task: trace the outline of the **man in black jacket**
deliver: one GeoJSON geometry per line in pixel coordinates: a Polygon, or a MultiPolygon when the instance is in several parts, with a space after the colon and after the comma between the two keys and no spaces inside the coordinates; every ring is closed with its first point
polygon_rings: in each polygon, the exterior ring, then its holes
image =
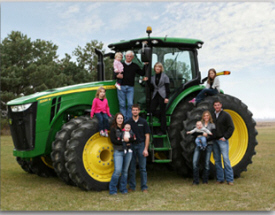
{"type": "Polygon", "coordinates": [[[213,105],[214,105],[215,112],[213,117],[215,125],[216,125],[216,139],[213,146],[213,150],[216,170],[217,184],[220,184],[224,182],[224,177],[229,185],[233,185],[233,181],[234,177],[233,172],[229,158],[229,144],[228,139],[232,136],[234,129],[234,125],[231,117],[227,112],[223,111],[221,101],[217,100],[215,100],[213,105]],[[223,169],[221,159],[221,155],[223,156],[224,170],[223,172],[223,169]]]}
{"type": "Polygon", "coordinates": [[[145,68],[141,69],[140,68],[136,63],[132,62],[132,61],[134,57],[134,52],[130,50],[126,52],[125,57],[125,62],[123,62],[124,72],[121,74],[116,75],[116,78],[121,79],[122,79],[121,88],[121,90],[118,89],[117,92],[119,104],[120,111],[123,115],[125,117],[125,121],[129,120],[132,116],[132,108],[134,97],[134,91],[135,77],[137,72],[140,76],[145,76],[145,68]]]}

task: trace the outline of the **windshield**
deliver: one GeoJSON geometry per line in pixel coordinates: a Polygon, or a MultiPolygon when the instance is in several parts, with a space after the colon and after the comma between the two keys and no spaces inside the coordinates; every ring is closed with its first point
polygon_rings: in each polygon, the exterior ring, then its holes
{"type": "MultiPolygon", "coordinates": [[[[169,78],[170,82],[170,92],[171,90],[170,98],[176,93],[177,89],[181,88],[187,82],[196,78],[196,72],[195,63],[194,58],[195,60],[194,53],[190,50],[182,50],[178,48],[164,47],[153,47],[152,52],[153,52],[152,57],[152,75],[156,74],[153,68],[156,62],[161,62],[164,67],[164,73],[166,73],[169,78]]],[[[137,76],[136,78],[134,102],[141,104],[145,103],[145,87],[138,84],[141,77],[137,76]]],[[[141,58],[141,49],[134,49],[135,57],[133,60],[133,62],[137,63],[142,69],[143,65],[141,58]]],[[[123,52],[124,57],[126,52],[123,52]]]]}

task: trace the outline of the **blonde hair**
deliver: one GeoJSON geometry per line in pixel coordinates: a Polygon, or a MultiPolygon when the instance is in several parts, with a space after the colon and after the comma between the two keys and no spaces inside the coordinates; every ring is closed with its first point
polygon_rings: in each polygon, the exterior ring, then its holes
{"type": "Polygon", "coordinates": [[[154,65],[154,69],[155,71],[155,67],[158,67],[156,66],[161,67],[161,72],[165,71],[164,70],[164,68],[162,64],[163,63],[158,62],[154,65]]]}
{"type": "MultiPolygon", "coordinates": [[[[104,90],[105,93],[107,92],[106,91],[106,89],[102,87],[99,87],[97,90],[95,97],[98,98],[99,98],[99,93],[102,91],[100,90],[104,90]]],[[[106,94],[105,95],[104,95],[103,99],[107,98],[106,97],[106,94]]]]}
{"type": "Polygon", "coordinates": [[[203,118],[204,118],[204,115],[208,113],[209,115],[209,122],[212,123],[213,123],[212,115],[211,115],[210,111],[206,110],[207,111],[204,111],[202,115],[201,121],[204,125],[205,122],[203,118]]]}
{"type": "Polygon", "coordinates": [[[115,55],[115,59],[117,56],[121,56],[121,58],[123,58],[123,54],[121,52],[117,52],[115,55]]]}

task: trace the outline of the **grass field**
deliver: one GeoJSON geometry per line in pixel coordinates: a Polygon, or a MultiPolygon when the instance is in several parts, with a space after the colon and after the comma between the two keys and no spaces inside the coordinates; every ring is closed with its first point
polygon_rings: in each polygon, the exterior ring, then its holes
{"type": "MultiPolygon", "coordinates": [[[[259,143],[256,149],[257,153],[253,158],[253,163],[248,166],[248,171],[242,173],[240,178],[236,179],[234,186],[222,185],[216,185],[214,179],[207,185],[191,186],[193,179],[179,177],[175,172],[167,171],[152,171],[148,172],[148,179],[149,193],[145,194],[139,191],[125,195],[109,196],[108,191],[98,192],[87,192],[75,187],[67,185],[57,178],[43,178],[33,174],[29,174],[23,171],[16,161],[12,154],[13,146],[11,136],[1,136],[1,210],[4,211],[274,211],[275,207],[275,171],[274,167],[275,161],[275,123],[270,122],[268,123],[258,123],[257,128],[259,135],[256,137],[259,143]]],[[[139,177],[137,182],[139,186],[139,177]]]]}

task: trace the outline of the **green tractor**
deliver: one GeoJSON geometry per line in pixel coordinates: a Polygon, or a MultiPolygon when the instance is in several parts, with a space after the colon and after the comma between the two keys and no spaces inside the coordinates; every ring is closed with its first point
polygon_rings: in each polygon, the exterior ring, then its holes
{"type": "MultiPolygon", "coordinates": [[[[246,171],[248,164],[252,163],[252,157],[255,153],[255,146],[257,145],[255,123],[247,106],[238,99],[223,92],[215,96],[209,96],[195,107],[188,102],[204,88],[203,84],[205,80],[201,78],[197,56],[198,50],[203,44],[202,40],[192,39],[161,37],[150,37],[151,29],[147,28],[148,37],[114,43],[107,46],[114,52],[103,55],[100,51],[96,50],[98,57],[98,81],[53,89],[15,99],[8,103],[8,114],[11,132],[14,144],[13,154],[21,168],[27,172],[36,174],[40,176],[47,177],[56,175],[67,184],[77,186],[84,190],[107,190],[114,169],[112,144],[109,138],[100,136],[98,130],[98,121],[95,117],[91,119],[89,113],[97,88],[103,86],[106,90],[106,94],[112,115],[116,114],[119,110],[115,80],[104,81],[104,57],[114,58],[115,51],[125,54],[127,50],[132,50],[135,54],[134,62],[142,67],[144,62],[149,62],[146,66],[146,76],[150,78],[153,72],[152,66],[157,62],[164,64],[165,72],[169,77],[171,93],[166,111],[168,133],[161,136],[155,135],[161,125],[158,119],[150,115],[147,111],[150,104],[151,94],[148,84],[142,81],[142,77],[136,76],[134,103],[138,103],[141,107],[141,117],[146,118],[151,128],[150,156],[148,162],[158,165],[157,163],[166,163],[170,166],[179,174],[186,177],[192,176],[192,157],[195,146],[194,139],[191,135],[187,136],[186,131],[191,129],[201,117],[204,110],[213,111],[213,101],[217,97],[222,101],[224,110],[230,114],[234,122],[235,130],[229,141],[229,154],[235,177],[240,177],[241,172],[246,171]]],[[[211,176],[214,177],[215,173],[213,156],[211,159],[211,176]]],[[[221,72],[217,75],[225,75],[229,72],[221,72]]]]}

